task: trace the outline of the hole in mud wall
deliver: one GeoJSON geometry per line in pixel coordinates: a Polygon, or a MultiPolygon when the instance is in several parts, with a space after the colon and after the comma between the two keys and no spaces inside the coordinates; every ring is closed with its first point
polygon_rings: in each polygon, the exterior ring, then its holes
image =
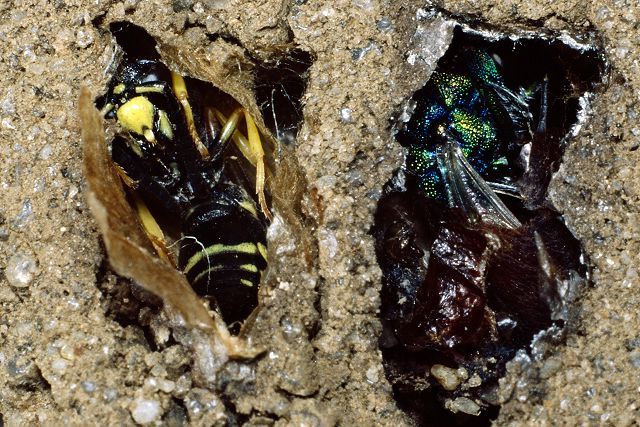
{"type": "Polygon", "coordinates": [[[299,126],[303,122],[302,105],[302,97],[306,90],[308,75],[308,70],[313,61],[309,53],[299,49],[292,49],[276,59],[269,62],[260,62],[255,71],[256,76],[255,95],[266,124],[280,142],[286,144],[291,144],[295,142],[299,126]]]}
{"type": "Polygon", "coordinates": [[[381,318],[384,330],[380,341],[385,371],[399,406],[413,417],[418,425],[489,425],[499,412],[497,394],[498,380],[504,375],[506,363],[520,350],[529,351],[534,336],[560,341],[571,302],[566,296],[586,286],[587,268],[581,246],[545,195],[552,173],[558,169],[567,143],[582,119],[582,110],[590,94],[602,80],[606,64],[597,49],[544,36],[510,37],[489,37],[457,27],[451,45],[425,86],[416,92],[410,102],[411,118],[399,125],[396,140],[406,148],[406,163],[386,185],[377,209],[373,231],[376,242],[377,259],[383,271],[381,318]]]}
{"type": "MultiPolygon", "coordinates": [[[[155,41],[144,29],[128,22],[115,22],[109,26],[118,46],[117,62],[106,93],[96,100],[96,104],[115,129],[116,136],[109,142],[111,158],[121,179],[128,203],[136,213],[149,241],[159,258],[181,270],[198,295],[209,302],[210,308],[220,314],[232,334],[241,335],[258,304],[258,289],[267,265],[267,230],[274,207],[282,214],[287,207],[277,206],[274,200],[281,194],[274,184],[278,166],[292,176],[297,165],[293,160],[278,163],[279,145],[294,141],[302,119],[301,98],[306,87],[307,70],[312,58],[302,50],[287,51],[272,61],[254,64],[255,87],[253,94],[260,109],[253,111],[239,103],[222,87],[173,72],[163,63],[155,41]],[[254,117],[262,115],[267,129],[263,129],[254,117]],[[268,131],[276,133],[276,141],[268,131]]],[[[150,306],[129,287],[122,288],[119,280],[102,287],[110,294],[108,311],[125,326],[137,322],[146,332],[150,324],[158,322],[158,303],[150,306]]],[[[100,276],[109,276],[104,268],[100,276]]]]}

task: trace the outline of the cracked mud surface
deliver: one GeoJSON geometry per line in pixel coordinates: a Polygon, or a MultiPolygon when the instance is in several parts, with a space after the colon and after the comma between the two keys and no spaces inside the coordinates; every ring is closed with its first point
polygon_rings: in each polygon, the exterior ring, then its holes
{"type": "MultiPolygon", "coordinates": [[[[380,275],[369,230],[381,188],[402,161],[402,152],[392,137],[388,120],[398,114],[401,103],[425,82],[448,45],[448,25],[417,10],[429,6],[416,1],[402,6],[377,0],[331,2],[219,1],[82,2],[63,0],[0,5],[0,346],[0,412],[6,425],[160,422],[167,425],[248,422],[254,425],[411,425],[411,421],[395,406],[378,352],[380,275]],[[86,203],[77,104],[80,86],[86,85],[95,96],[103,92],[113,49],[107,27],[113,20],[128,20],[146,28],[157,40],[174,45],[203,47],[210,54],[229,55],[246,52],[257,58],[268,58],[274,48],[292,44],[314,56],[304,100],[304,119],[294,151],[310,186],[304,209],[319,225],[312,231],[319,250],[313,266],[307,268],[295,243],[279,237],[277,223],[270,232],[278,255],[262,288],[263,304],[249,336],[268,351],[255,364],[231,363],[219,374],[219,390],[207,390],[192,376],[190,351],[175,342],[156,347],[136,324],[118,323],[105,312],[123,283],[109,270],[101,238],[86,203]]],[[[622,1],[575,2],[443,1],[437,7],[506,33],[521,31],[565,31],[581,40],[601,46],[612,67],[608,82],[593,100],[588,121],[566,150],[564,163],[552,184],[550,196],[588,252],[593,268],[593,288],[583,295],[578,319],[572,326],[566,343],[538,361],[514,361],[500,391],[505,400],[496,425],[608,424],[629,426],[640,419],[638,392],[640,384],[640,340],[638,256],[640,252],[640,153],[640,67],[638,56],[640,8],[622,1]]]]}

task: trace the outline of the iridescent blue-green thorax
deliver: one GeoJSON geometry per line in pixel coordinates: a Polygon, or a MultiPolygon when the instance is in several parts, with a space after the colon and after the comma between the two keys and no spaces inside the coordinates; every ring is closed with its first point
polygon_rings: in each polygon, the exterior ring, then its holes
{"type": "Polygon", "coordinates": [[[428,197],[440,200],[446,200],[446,193],[437,160],[443,141],[448,138],[457,142],[468,161],[481,176],[485,177],[495,174],[509,174],[510,167],[506,156],[514,141],[513,123],[508,112],[514,107],[505,105],[509,97],[517,98],[506,87],[495,62],[486,52],[468,50],[464,68],[448,71],[435,71],[426,86],[415,95],[416,106],[412,117],[398,136],[401,143],[408,147],[407,172],[416,177],[420,188],[428,197]]]}

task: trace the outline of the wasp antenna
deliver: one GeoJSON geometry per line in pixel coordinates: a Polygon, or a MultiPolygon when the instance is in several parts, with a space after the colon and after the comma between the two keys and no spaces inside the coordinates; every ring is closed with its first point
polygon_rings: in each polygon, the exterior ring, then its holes
{"type": "Polygon", "coordinates": [[[541,84],[541,92],[540,111],[540,115],[536,132],[538,135],[546,133],[547,129],[547,123],[548,101],[548,75],[545,76],[541,84]]]}

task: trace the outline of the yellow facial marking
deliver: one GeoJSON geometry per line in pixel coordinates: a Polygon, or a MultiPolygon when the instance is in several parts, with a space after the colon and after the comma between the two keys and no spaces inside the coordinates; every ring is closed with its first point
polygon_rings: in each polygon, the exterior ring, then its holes
{"type": "Polygon", "coordinates": [[[240,279],[240,283],[241,283],[246,286],[251,287],[253,286],[253,283],[250,281],[246,279],[240,279]]]}
{"type": "Polygon", "coordinates": [[[199,251],[190,258],[183,270],[186,275],[198,262],[204,258],[223,253],[233,253],[256,254],[258,249],[254,243],[246,242],[235,245],[214,244],[208,247],[204,250],[199,251]]]}
{"type": "Polygon", "coordinates": [[[166,113],[164,110],[159,110],[160,131],[164,135],[169,139],[173,139],[173,129],[166,113]]]}
{"type": "Polygon", "coordinates": [[[113,92],[115,94],[119,94],[123,93],[126,87],[124,83],[120,83],[114,87],[113,92]]]}
{"type": "Polygon", "coordinates": [[[152,129],[155,109],[153,105],[146,97],[139,96],[131,99],[122,105],[117,111],[117,118],[121,125],[126,129],[141,135],[144,135],[145,130],[152,129]]]}

